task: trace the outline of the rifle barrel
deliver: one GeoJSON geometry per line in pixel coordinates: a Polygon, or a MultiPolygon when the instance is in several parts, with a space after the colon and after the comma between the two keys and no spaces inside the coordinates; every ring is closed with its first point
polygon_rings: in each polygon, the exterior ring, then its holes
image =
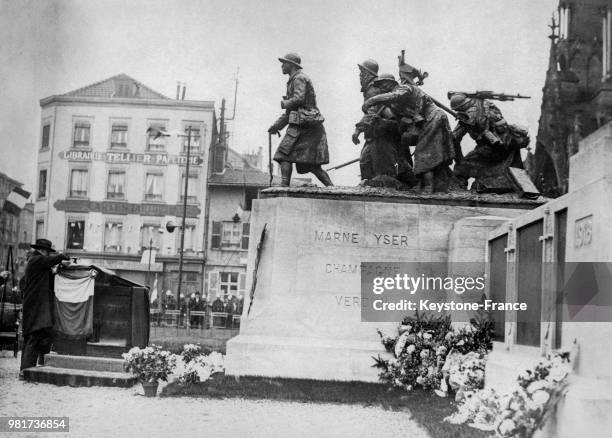
{"type": "Polygon", "coordinates": [[[360,158],[356,158],[356,159],[351,160],[342,164],[338,165],[328,169],[326,170],[329,171],[339,169],[354,163],[360,161],[360,158]]]}

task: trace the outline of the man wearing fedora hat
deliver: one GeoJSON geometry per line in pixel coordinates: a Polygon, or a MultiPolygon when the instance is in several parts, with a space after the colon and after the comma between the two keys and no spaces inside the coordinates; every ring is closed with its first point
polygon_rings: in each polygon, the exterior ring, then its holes
{"type": "Polygon", "coordinates": [[[317,107],[315,92],[310,78],[302,71],[301,58],[297,53],[289,53],[282,58],[278,58],[281,63],[282,73],[290,76],[287,85],[287,94],[281,102],[281,107],[286,112],[267,130],[271,134],[278,134],[284,127],[288,126],[285,134],[274,156],[274,160],[280,164],[282,180],[281,185],[289,187],[294,162],[298,173],[312,173],[326,186],[331,186],[332,182],[327,173],[320,166],[329,163],[328,145],[322,117],[317,107]]]}
{"type": "Polygon", "coordinates": [[[25,271],[25,279],[23,293],[23,323],[22,327],[24,342],[21,360],[21,370],[36,366],[37,362],[42,364],[44,355],[49,353],[53,335],[53,278],[50,268],[65,260],[70,260],[69,256],[56,252],[50,240],[40,238],[36,240],[35,244],[30,245],[34,250],[28,261],[25,271]]]}

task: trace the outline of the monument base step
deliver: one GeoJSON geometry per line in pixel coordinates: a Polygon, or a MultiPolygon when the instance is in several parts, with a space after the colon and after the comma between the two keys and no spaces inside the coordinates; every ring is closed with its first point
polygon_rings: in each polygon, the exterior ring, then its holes
{"type": "Polygon", "coordinates": [[[44,366],[28,368],[23,371],[24,379],[28,381],[44,383],[49,383],[61,386],[103,386],[122,387],[127,388],[133,386],[137,381],[137,377],[131,374],[123,372],[113,372],[54,367],[46,365],[44,366]]]}
{"type": "Polygon", "coordinates": [[[84,370],[94,371],[115,372],[121,373],[124,372],[124,360],[122,359],[105,357],[97,357],[70,355],[52,353],[45,356],[45,365],[57,368],[64,368],[84,370]]]}
{"type": "Polygon", "coordinates": [[[295,378],[324,380],[379,382],[378,369],[372,367],[375,357],[388,355],[381,343],[377,342],[346,340],[309,339],[289,337],[246,335],[239,335],[227,342],[226,374],[237,376],[255,376],[295,378]]]}
{"type": "Polygon", "coordinates": [[[116,342],[109,342],[101,341],[96,343],[88,342],[86,346],[86,356],[93,356],[111,358],[121,358],[123,353],[127,351],[124,341],[123,344],[116,342]]]}

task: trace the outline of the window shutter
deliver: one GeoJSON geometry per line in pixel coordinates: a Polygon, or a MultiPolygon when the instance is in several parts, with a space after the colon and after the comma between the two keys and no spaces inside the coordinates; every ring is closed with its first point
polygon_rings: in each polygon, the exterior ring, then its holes
{"type": "Polygon", "coordinates": [[[246,222],[242,224],[242,236],[241,249],[246,250],[248,249],[249,241],[250,227],[250,223],[246,222]]]}
{"type": "Polygon", "coordinates": [[[219,222],[213,221],[212,226],[211,245],[211,249],[220,249],[221,245],[221,222],[219,222]]]}
{"type": "Polygon", "coordinates": [[[219,272],[209,272],[208,277],[208,294],[209,300],[219,295],[219,272]]]}
{"type": "Polygon", "coordinates": [[[245,296],[246,286],[246,273],[239,273],[238,290],[238,294],[241,298],[245,296]]]}

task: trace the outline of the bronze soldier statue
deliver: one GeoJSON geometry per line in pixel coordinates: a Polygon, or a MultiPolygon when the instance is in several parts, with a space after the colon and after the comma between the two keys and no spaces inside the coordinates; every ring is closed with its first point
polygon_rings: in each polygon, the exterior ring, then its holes
{"type": "MultiPolygon", "coordinates": [[[[367,109],[366,114],[357,127],[363,130],[365,136],[371,142],[370,153],[374,177],[364,183],[365,185],[401,188],[405,185],[411,186],[415,184],[409,148],[406,153],[401,148],[401,135],[399,129],[399,119],[390,107],[381,104],[372,106],[367,109]],[[387,178],[380,178],[383,174],[387,178]]],[[[377,94],[392,92],[398,85],[392,74],[384,73],[372,82],[377,94]]]]}
{"type": "Polygon", "coordinates": [[[468,178],[472,177],[476,178],[473,189],[480,192],[487,191],[499,192],[510,191],[511,187],[506,178],[505,171],[508,167],[523,168],[520,149],[528,146],[530,141],[527,131],[517,126],[507,123],[498,107],[488,100],[480,97],[477,93],[469,96],[465,93],[449,93],[451,107],[457,114],[459,121],[452,134],[456,147],[460,147],[461,140],[467,133],[476,143],[476,147],[454,166],[454,173],[461,183],[463,187],[467,187],[468,178]]]}
{"type": "Polygon", "coordinates": [[[274,156],[274,160],[280,164],[282,180],[281,186],[290,186],[293,162],[299,174],[311,172],[326,186],[333,185],[327,173],[320,166],[329,163],[329,155],[326,134],[323,124],[324,119],[317,107],[315,92],[310,78],[302,71],[301,58],[297,53],[289,53],[282,58],[278,58],[281,63],[282,73],[290,76],[287,85],[287,93],[281,102],[281,108],[286,111],[267,131],[272,134],[278,134],[281,129],[288,126],[284,136],[274,156]]]}
{"type": "Polygon", "coordinates": [[[448,191],[449,184],[452,174],[448,166],[452,163],[455,156],[453,146],[450,126],[445,113],[433,103],[431,99],[413,82],[414,76],[413,67],[400,69],[401,84],[392,91],[375,96],[367,100],[364,104],[364,110],[376,105],[387,105],[396,116],[399,122],[399,129],[403,146],[415,146],[413,171],[419,180],[420,190],[429,193],[436,191],[448,191]]]}
{"type": "MultiPolygon", "coordinates": [[[[375,113],[375,111],[368,111],[356,125],[355,131],[352,136],[352,140],[355,145],[360,144],[359,137],[363,131],[365,142],[360,155],[360,172],[362,180],[371,180],[375,175],[372,165],[372,141],[371,136],[365,134],[366,129],[371,118],[375,113]]],[[[380,89],[374,85],[374,81],[378,78],[378,73],[379,67],[377,62],[372,59],[367,59],[358,65],[360,74],[359,75],[361,90],[364,97],[364,102],[369,98],[381,93],[380,89]]]]}

